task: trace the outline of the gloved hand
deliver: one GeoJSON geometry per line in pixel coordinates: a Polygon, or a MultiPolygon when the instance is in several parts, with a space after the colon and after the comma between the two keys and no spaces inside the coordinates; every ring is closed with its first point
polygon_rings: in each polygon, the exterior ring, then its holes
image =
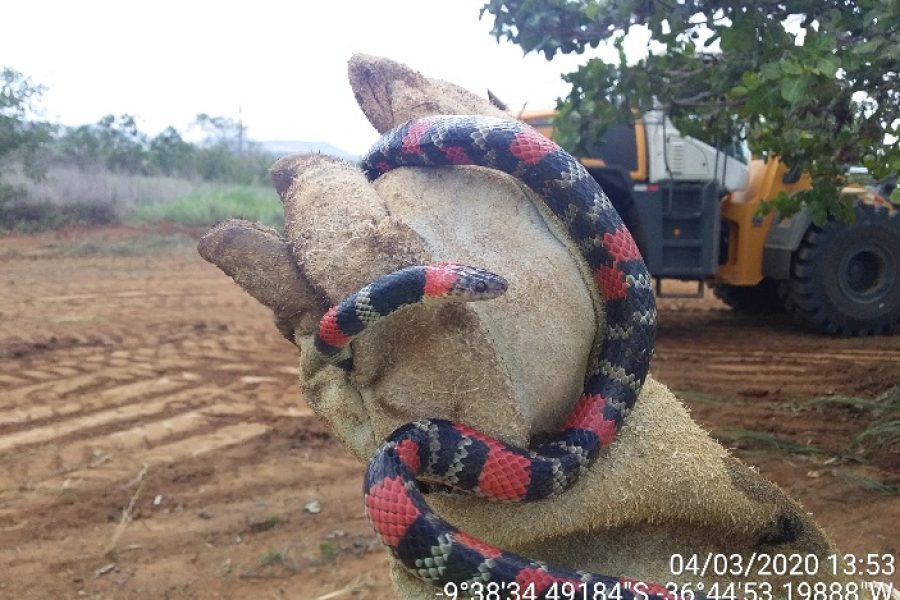
{"type": "MultiPolygon", "coordinates": [[[[285,206],[286,236],[248,222],[230,221],[213,228],[200,242],[199,252],[274,312],[277,327],[300,348],[301,382],[305,400],[359,459],[368,460],[380,442],[397,427],[420,418],[441,418],[461,422],[509,443],[525,446],[536,436],[560,428],[579,396],[589,352],[605,327],[603,303],[579,252],[533,192],[509,176],[478,168],[397,169],[370,184],[355,166],[325,156],[309,155],[279,160],[271,177],[285,206]],[[382,275],[406,266],[442,261],[476,265],[503,275],[511,283],[507,294],[490,302],[411,307],[378,323],[353,342],[354,366],[350,373],[323,361],[312,347],[312,333],[327,308],[382,275]]],[[[646,581],[685,580],[670,573],[671,554],[832,553],[834,548],[810,517],[782,491],[732,457],[692,421],[684,408],[664,386],[649,377],[617,440],[574,487],[555,499],[523,504],[499,504],[468,496],[430,494],[430,506],[460,529],[502,547],[539,560],[646,581]]],[[[484,100],[446,82],[431,80],[392,61],[359,55],[350,60],[350,81],[359,104],[377,130],[384,132],[409,119],[432,114],[482,114],[512,118],[484,100]]],[[[393,575],[400,598],[432,599],[436,590],[395,565],[393,575]]]]}

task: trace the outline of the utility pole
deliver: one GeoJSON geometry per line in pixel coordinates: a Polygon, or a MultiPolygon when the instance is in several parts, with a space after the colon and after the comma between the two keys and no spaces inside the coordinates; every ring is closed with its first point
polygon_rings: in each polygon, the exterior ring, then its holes
{"type": "Polygon", "coordinates": [[[244,128],[242,120],[242,107],[243,106],[239,105],[239,118],[238,125],[239,129],[238,150],[238,154],[243,154],[244,132],[244,128]]]}

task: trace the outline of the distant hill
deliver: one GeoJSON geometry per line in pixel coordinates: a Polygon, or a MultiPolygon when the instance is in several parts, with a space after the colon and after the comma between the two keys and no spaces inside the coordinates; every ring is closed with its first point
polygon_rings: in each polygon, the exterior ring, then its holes
{"type": "Polygon", "coordinates": [[[263,149],[278,156],[282,156],[300,153],[319,153],[337,157],[352,161],[357,161],[359,157],[351,154],[326,142],[313,142],[290,140],[271,140],[269,141],[256,141],[263,149]]]}

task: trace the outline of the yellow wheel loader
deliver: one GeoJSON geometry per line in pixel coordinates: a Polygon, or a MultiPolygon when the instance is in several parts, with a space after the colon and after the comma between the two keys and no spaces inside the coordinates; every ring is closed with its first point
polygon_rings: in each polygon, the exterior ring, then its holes
{"type": "MultiPolygon", "coordinates": [[[[651,111],[630,125],[613,125],[580,159],[592,176],[600,183],[634,235],[657,286],[657,294],[663,296],[663,279],[698,281],[698,296],[709,283],[717,296],[737,311],[759,314],[787,309],[817,330],[838,335],[874,335],[894,332],[900,320],[900,209],[863,185],[844,188],[844,193],[854,194],[856,219],[852,225],[832,220],[818,227],[805,211],[786,219],[771,213],[762,217],[759,205],[784,191],[790,194],[810,187],[809,177],[789,171],[778,159],[752,159],[746,144],[732,144],[721,150],[679,132],[661,111],[651,111]]],[[[552,139],[552,111],[525,112],[519,117],[552,139]]]]}

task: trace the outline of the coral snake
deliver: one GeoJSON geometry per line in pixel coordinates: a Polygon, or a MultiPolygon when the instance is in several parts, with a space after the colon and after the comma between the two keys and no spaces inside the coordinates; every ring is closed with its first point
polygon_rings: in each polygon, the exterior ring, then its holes
{"type": "MultiPolygon", "coordinates": [[[[620,598],[675,598],[675,594],[663,587],[546,564],[507,552],[450,526],[427,506],[417,480],[501,501],[518,502],[548,498],[567,490],[613,440],[634,404],[645,379],[655,341],[656,312],[650,277],[632,238],[599,185],[577,160],[525,123],[488,117],[439,115],[412,120],[385,134],[360,163],[370,181],[399,166],[475,165],[499,170],[518,178],[539,195],[562,225],[588,264],[605,303],[606,329],[599,346],[592,354],[581,395],[562,428],[539,445],[526,449],[510,446],[462,424],[436,419],[420,420],[401,427],[386,439],[369,463],[364,482],[366,513],[382,541],[410,572],[436,585],[491,586],[503,597],[541,598],[559,596],[563,584],[580,591],[617,590],[620,598]]],[[[367,327],[405,305],[437,301],[470,301],[494,298],[507,290],[503,277],[472,267],[444,263],[410,267],[382,277],[327,311],[314,337],[316,349],[335,363],[350,369],[349,342],[367,327]]]]}

